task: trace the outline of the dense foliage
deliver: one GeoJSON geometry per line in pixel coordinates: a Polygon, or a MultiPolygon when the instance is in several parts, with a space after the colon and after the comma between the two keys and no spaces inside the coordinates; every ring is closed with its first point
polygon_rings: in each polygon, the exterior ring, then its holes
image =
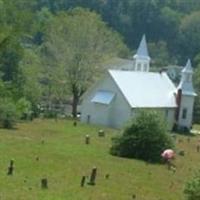
{"type": "Polygon", "coordinates": [[[173,147],[172,139],[166,129],[166,126],[163,119],[161,115],[155,112],[151,111],[141,111],[133,121],[123,132],[122,136],[113,139],[113,144],[111,150],[111,154],[118,156],[124,157],[141,159],[150,162],[157,162],[161,161],[161,154],[163,150],[173,147]]]}
{"type": "Polygon", "coordinates": [[[196,173],[195,177],[187,182],[185,186],[184,192],[186,196],[186,199],[189,200],[199,200],[200,198],[200,172],[196,173]]]}
{"type": "MultiPolygon", "coordinates": [[[[27,99],[31,104],[32,109],[36,114],[38,107],[38,103],[45,102],[47,107],[51,108],[52,103],[61,104],[67,99],[71,101],[74,97],[74,89],[70,86],[68,77],[64,80],[58,80],[59,76],[65,74],[61,72],[57,73],[54,72],[62,67],[60,62],[56,62],[50,63],[53,59],[52,55],[59,53],[60,57],[65,52],[57,52],[53,44],[52,38],[58,33],[63,36],[65,32],[74,36],[65,42],[71,41],[80,36],[83,28],[84,35],[88,26],[88,34],[92,34],[92,25],[89,29],[89,23],[93,23],[93,27],[104,26],[108,31],[108,40],[101,39],[107,41],[109,46],[113,42],[112,47],[117,44],[115,49],[118,53],[116,55],[121,57],[126,55],[120,49],[122,45],[118,32],[121,34],[124,39],[125,44],[134,52],[137,47],[142,35],[146,34],[154,67],[159,68],[169,64],[178,64],[183,65],[189,56],[192,60],[195,68],[199,68],[200,58],[199,60],[200,45],[199,41],[200,29],[200,0],[150,0],[146,1],[136,0],[60,0],[0,0],[0,76],[2,80],[11,94],[8,98],[12,98],[14,105],[21,97],[27,99]],[[74,22],[67,20],[68,23],[64,26],[66,19],[75,16],[73,9],[78,7],[85,8],[85,16],[80,17],[81,13],[76,12],[77,16],[74,22]],[[78,28],[77,34],[71,34],[73,30],[72,23],[78,28]],[[48,52],[52,54],[46,54],[46,62],[41,52],[44,53],[44,46],[48,52]],[[66,31],[71,29],[71,33],[66,31]],[[60,28],[64,31],[59,32],[60,28]]],[[[72,64],[69,60],[69,53],[65,57],[67,65],[72,64]]],[[[200,84],[195,84],[198,95],[200,92],[200,84]]],[[[92,73],[96,76],[90,76],[94,79],[99,76],[99,73],[92,73]]],[[[199,99],[196,103],[196,108],[200,107],[199,99]]],[[[90,39],[88,35],[85,39],[91,41],[95,34],[90,39]]],[[[81,57],[88,57],[88,51],[82,56],[81,57]]],[[[72,63],[75,69],[80,65],[72,63]]],[[[76,58],[80,57],[80,53],[81,52],[77,52],[76,58]]],[[[100,57],[94,57],[98,63],[100,57]]],[[[101,30],[97,40],[102,36],[101,30]]],[[[63,56],[58,60],[63,62],[63,56]]],[[[107,50],[108,46],[103,48],[107,50]]],[[[87,83],[91,84],[92,80],[87,83]]],[[[197,75],[194,79],[198,79],[197,75]]],[[[56,43],[58,45],[63,43],[56,43]]]]}

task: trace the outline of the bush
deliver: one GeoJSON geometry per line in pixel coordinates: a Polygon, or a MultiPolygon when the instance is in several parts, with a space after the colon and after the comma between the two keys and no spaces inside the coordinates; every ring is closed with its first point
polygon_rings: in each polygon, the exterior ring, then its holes
{"type": "Polygon", "coordinates": [[[0,103],[0,123],[3,128],[13,128],[17,119],[18,119],[18,114],[15,104],[9,99],[4,99],[2,100],[1,98],[0,103]]]}
{"type": "Polygon", "coordinates": [[[29,119],[31,119],[32,112],[31,107],[32,109],[31,103],[27,100],[25,99],[27,98],[21,98],[17,101],[16,105],[17,111],[20,118],[20,119],[24,120],[29,119]]]}
{"type": "Polygon", "coordinates": [[[200,170],[195,176],[194,178],[187,182],[185,186],[184,193],[186,195],[186,199],[189,200],[199,200],[200,198],[200,170]]]}
{"type": "Polygon", "coordinates": [[[162,117],[158,113],[151,111],[140,111],[135,119],[134,117],[132,124],[126,128],[123,132],[122,136],[113,138],[113,144],[111,148],[111,154],[118,156],[124,157],[133,158],[144,160],[150,162],[161,162],[161,152],[166,149],[173,147],[172,139],[167,132],[166,126],[162,117]]]}

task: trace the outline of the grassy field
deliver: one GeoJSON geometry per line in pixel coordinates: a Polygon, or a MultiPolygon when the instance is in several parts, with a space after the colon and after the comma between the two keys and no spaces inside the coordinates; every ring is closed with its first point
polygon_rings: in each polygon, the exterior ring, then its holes
{"type": "Polygon", "coordinates": [[[91,127],[79,124],[76,128],[71,121],[37,120],[33,122],[19,124],[16,130],[0,130],[0,200],[131,200],[134,193],[137,200],[180,200],[185,198],[182,193],[185,181],[192,176],[197,169],[200,169],[200,153],[196,152],[196,147],[199,136],[191,137],[189,142],[187,136],[177,136],[177,150],[185,150],[185,156],[177,156],[175,162],[178,170],[174,173],[168,170],[166,166],[162,165],[151,165],[141,161],[114,157],[109,154],[109,148],[111,144],[111,137],[119,133],[117,131],[106,129],[106,138],[99,138],[97,133],[99,129],[98,127],[91,127]],[[87,185],[83,188],[79,187],[82,175],[89,175],[93,166],[97,166],[98,172],[96,186],[91,186],[87,185]],[[13,176],[7,176],[7,170],[10,159],[15,159],[15,170],[13,176]],[[48,178],[49,188],[45,190],[40,189],[40,180],[43,178],[48,178]],[[86,134],[91,135],[91,144],[87,145],[83,142],[86,134]],[[104,178],[106,174],[110,174],[109,179],[104,178]],[[178,142],[181,138],[182,142],[178,142]]]}

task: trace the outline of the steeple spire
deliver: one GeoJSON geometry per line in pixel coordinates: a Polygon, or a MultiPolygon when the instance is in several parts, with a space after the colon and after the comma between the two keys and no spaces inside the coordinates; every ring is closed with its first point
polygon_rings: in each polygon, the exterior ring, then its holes
{"type": "Polygon", "coordinates": [[[134,61],[133,65],[134,67],[134,71],[148,72],[149,70],[150,64],[150,60],[152,59],[150,59],[147,46],[146,37],[147,36],[143,35],[142,39],[136,53],[133,57],[133,61],[134,61]]]}
{"type": "Polygon", "coordinates": [[[186,65],[182,71],[182,73],[189,73],[193,74],[193,71],[191,61],[192,60],[188,59],[186,65]]]}
{"type": "Polygon", "coordinates": [[[149,59],[149,55],[147,45],[146,38],[145,34],[144,34],[141,41],[138,49],[136,55],[139,56],[144,57],[148,57],[149,59]]]}

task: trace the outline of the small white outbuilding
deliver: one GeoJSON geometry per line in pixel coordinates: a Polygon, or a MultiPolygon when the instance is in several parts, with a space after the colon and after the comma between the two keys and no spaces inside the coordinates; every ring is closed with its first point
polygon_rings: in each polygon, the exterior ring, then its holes
{"type": "Polygon", "coordinates": [[[192,84],[192,69],[190,60],[184,69],[183,68],[181,82],[177,89],[165,72],[149,72],[150,68],[150,58],[148,52],[146,40],[144,35],[137,51],[133,58],[132,69],[124,70],[108,70],[107,74],[91,88],[84,95],[81,107],[81,121],[87,123],[103,125],[116,128],[121,128],[132,118],[136,116],[138,109],[151,109],[158,111],[163,114],[166,119],[169,129],[171,129],[175,123],[176,124],[181,127],[191,128],[192,123],[192,116],[195,93],[192,84]]]}

